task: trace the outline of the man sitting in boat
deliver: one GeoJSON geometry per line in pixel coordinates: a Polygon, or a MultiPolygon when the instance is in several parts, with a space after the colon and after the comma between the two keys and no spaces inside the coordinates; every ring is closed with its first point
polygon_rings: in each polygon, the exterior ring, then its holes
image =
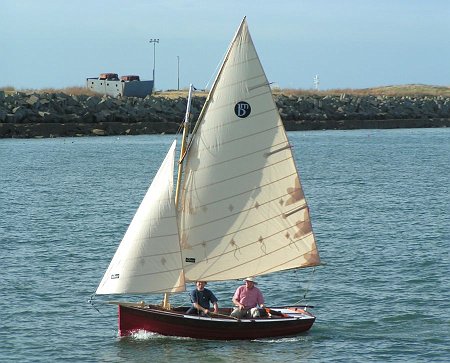
{"type": "Polygon", "coordinates": [[[218,313],[218,300],[215,296],[211,290],[205,288],[206,282],[204,281],[196,281],[196,289],[192,290],[190,294],[191,301],[193,305],[185,314],[192,314],[204,316],[208,315],[210,311],[210,303],[213,304],[214,309],[214,313],[218,313]]]}
{"type": "Polygon", "coordinates": [[[245,318],[257,317],[261,316],[258,306],[263,309],[264,305],[264,300],[263,295],[259,289],[255,286],[257,283],[253,277],[249,277],[244,280],[244,285],[238,287],[234,295],[232,300],[236,307],[230,315],[236,318],[245,318]]]}

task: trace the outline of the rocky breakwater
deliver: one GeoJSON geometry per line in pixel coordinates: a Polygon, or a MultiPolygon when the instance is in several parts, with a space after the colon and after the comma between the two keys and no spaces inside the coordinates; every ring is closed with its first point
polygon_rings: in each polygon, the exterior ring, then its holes
{"type": "MultiPolygon", "coordinates": [[[[28,93],[18,92],[7,94],[0,90],[0,137],[6,138],[15,137],[19,138],[40,137],[123,135],[170,133],[175,133],[177,130],[186,110],[186,100],[182,98],[171,100],[160,97],[148,97],[144,99],[128,97],[120,98],[114,98],[107,96],[69,95],[64,93],[28,93]]],[[[203,103],[196,99],[193,103],[193,111],[198,113],[203,103]]]]}
{"type": "MultiPolygon", "coordinates": [[[[127,97],[123,98],[113,98],[105,96],[70,95],[63,93],[26,93],[22,92],[6,93],[0,90],[0,137],[7,138],[51,137],[97,135],[131,135],[142,134],[175,133],[183,119],[186,108],[186,98],[163,97],[158,95],[149,96],[144,99],[127,97]]],[[[298,96],[280,94],[274,98],[287,130],[352,129],[367,128],[443,127],[450,126],[450,98],[441,96],[402,97],[382,96],[357,96],[353,95],[325,96],[318,95],[298,96]]],[[[206,97],[195,97],[192,106],[194,119],[198,116],[206,97]]]]}
{"type": "Polygon", "coordinates": [[[450,127],[450,98],[442,96],[380,96],[366,95],[362,96],[342,94],[334,96],[330,95],[322,96],[317,95],[301,96],[292,96],[281,95],[276,98],[276,103],[287,130],[351,129],[409,128],[428,127],[450,127]]]}

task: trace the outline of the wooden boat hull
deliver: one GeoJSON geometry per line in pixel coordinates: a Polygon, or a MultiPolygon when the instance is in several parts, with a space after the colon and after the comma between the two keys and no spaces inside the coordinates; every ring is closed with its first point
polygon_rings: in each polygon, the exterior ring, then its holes
{"type": "Polygon", "coordinates": [[[140,306],[136,304],[119,304],[119,336],[126,336],[138,331],[146,331],[168,336],[175,336],[216,340],[241,340],[295,335],[310,329],[315,320],[314,316],[298,307],[273,308],[276,315],[269,317],[238,320],[222,313],[229,313],[231,309],[223,309],[220,314],[210,317],[202,317],[184,314],[185,309],[169,310],[164,310],[156,306],[140,306]]]}

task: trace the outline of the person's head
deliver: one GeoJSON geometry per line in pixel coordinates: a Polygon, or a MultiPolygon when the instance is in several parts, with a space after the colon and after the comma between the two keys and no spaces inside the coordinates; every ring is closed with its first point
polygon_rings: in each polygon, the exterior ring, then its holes
{"type": "Polygon", "coordinates": [[[248,289],[252,289],[257,283],[253,277],[249,277],[245,279],[244,278],[244,282],[246,286],[248,289]]]}
{"type": "Polygon", "coordinates": [[[196,284],[197,290],[201,291],[206,287],[204,286],[208,283],[205,281],[196,281],[196,284]]]}

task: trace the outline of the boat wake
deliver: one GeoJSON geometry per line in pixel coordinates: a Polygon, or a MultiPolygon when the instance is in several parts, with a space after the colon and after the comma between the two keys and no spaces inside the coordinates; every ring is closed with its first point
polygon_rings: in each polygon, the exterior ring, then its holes
{"type": "Polygon", "coordinates": [[[252,341],[258,342],[262,342],[270,344],[273,343],[278,343],[276,344],[283,343],[302,342],[306,340],[307,340],[307,336],[303,335],[296,335],[298,336],[286,337],[279,338],[273,339],[255,339],[252,341]]]}
{"type": "Polygon", "coordinates": [[[156,333],[143,330],[137,330],[132,332],[129,336],[120,336],[118,333],[118,337],[121,339],[130,339],[138,341],[144,341],[162,339],[167,340],[169,337],[169,339],[180,340],[190,340],[193,338],[170,336],[163,335],[156,333]]]}

